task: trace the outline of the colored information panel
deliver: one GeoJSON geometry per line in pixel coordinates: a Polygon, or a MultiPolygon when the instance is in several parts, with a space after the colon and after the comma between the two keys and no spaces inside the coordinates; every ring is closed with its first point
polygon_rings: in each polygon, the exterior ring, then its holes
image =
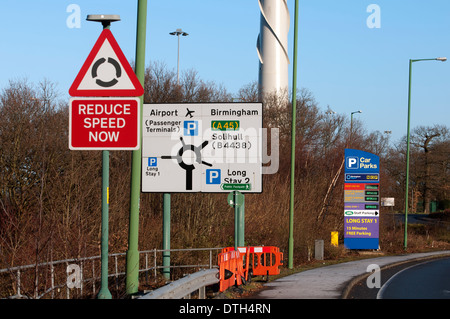
{"type": "Polygon", "coordinates": [[[235,191],[257,193],[262,192],[262,103],[181,103],[179,104],[144,104],[143,112],[142,165],[142,192],[228,192],[235,191]]]}
{"type": "Polygon", "coordinates": [[[379,179],[379,156],[359,150],[351,149],[345,149],[345,170],[344,193],[344,244],[347,249],[379,249],[379,200],[380,196],[379,179]]]}

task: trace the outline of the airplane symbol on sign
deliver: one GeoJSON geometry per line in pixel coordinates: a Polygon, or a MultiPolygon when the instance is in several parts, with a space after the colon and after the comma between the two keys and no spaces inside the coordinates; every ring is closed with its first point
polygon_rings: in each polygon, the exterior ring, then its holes
{"type": "Polygon", "coordinates": [[[189,115],[191,119],[193,117],[192,113],[196,112],[194,111],[190,111],[187,107],[187,112],[185,116],[186,117],[189,115]]]}

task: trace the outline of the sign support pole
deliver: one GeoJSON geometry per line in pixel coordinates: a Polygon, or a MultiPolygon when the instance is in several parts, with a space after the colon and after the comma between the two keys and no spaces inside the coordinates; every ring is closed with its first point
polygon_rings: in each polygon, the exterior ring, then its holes
{"type": "Polygon", "coordinates": [[[170,239],[171,205],[171,193],[164,193],[163,196],[163,251],[164,249],[163,256],[163,266],[167,267],[162,269],[163,274],[166,279],[170,279],[170,267],[169,269],[170,263],[170,239]]]}
{"type": "Polygon", "coordinates": [[[296,125],[296,101],[297,79],[297,40],[298,18],[298,0],[296,0],[295,3],[294,36],[294,42],[293,65],[293,80],[292,93],[293,97],[292,106],[292,120],[291,127],[292,125],[291,140],[291,171],[290,194],[290,203],[289,226],[288,255],[288,268],[291,269],[293,268],[293,262],[294,240],[293,234],[294,230],[293,226],[294,218],[294,200],[295,174],[295,147],[296,125]]]}
{"type": "Polygon", "coordinates": [[[238,238],[238,246],[241,247],[245,246],[245,196],[246,195],[242,194],[242,205],[238,207],[239,211],[239,219],[238,238]]]}
{"type": "MultiPolygon", "coordinates": [[[[132,152],[131,184],[129,230],[128,247],[126,261],[126,290],[127,294],[134,294],[138,292],[139,278],[139,254],[138,247],[139,225],[139,213],[141,178],[142,150],[142,143],[140,143],[139,149],[132,152]]],[[[145,48],[146,30],[147,8],[147,0],[138,0],[137,24],[136,47],[136,52],[135,73],[141,84],[144,86],[145,62],[145,48]]],[[[140,98],[141,102],[141,107],[140,112],[142,121],[143,109],[143,94],[140,98]]],[[[142,125],[140,129],[141,141],[142,141],[142,125]]]]}
{"type": "Polygon", "coordinates": [[[109,234],[109,151],[103,149],[102,154],[102,215],[101,238],[101,288],[98,294],[97,299],[111,299],[112,296],[108,288],[108,256],[109,234]]]}
{"type": "Polygon", "coordinates": [[[236,191],[233,191],[234,212],[234,217],[235,225],[234,229],[235,235],[234,233],[235,241],[234,239],[235,246],[234,244],[235,251],[239,245],[239,207],[236,202],[236,199],[237,195],[236,191]]]}
{"type": "MultiPolygon", "coordinates": [[[[109,238],[109,150],[102,150],[102,191],[101,195],[102,199],[102,210],[101,243],[101,288],[97,296],[98,299],[112,299],[112,296],[108,288],[108,270],[109,238]]],[[[110,21],[105,21],[103,24],[103,29],[110,29],[110,21]]]]}
{"type": "Polygon", "coordinates": [[[234,247],[236,251],[238,247],[243,247],[245,244],[245,195],[237,191],[232,191],[228,198],[230,206],[234,207],[234,247]]]}

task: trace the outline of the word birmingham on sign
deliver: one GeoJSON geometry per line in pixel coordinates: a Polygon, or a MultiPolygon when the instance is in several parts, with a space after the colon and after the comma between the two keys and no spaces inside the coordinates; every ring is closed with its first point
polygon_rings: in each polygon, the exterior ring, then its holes
{"type": "Polygon", "coordinates": [[[73,98],[70,100],[69,121],[69,148],[73,150],[135,150],[139,148],[140,144],[140,112],[139,108],[140,102],[139,98],[116,98],[112,99],[106,98],[73,98]]]}

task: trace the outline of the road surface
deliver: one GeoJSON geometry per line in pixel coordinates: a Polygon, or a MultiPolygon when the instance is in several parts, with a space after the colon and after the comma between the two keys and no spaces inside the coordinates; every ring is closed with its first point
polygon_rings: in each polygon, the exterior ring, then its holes
{"type": "MultiPolygon", "coordinates": [[[[376,264],[380,269],[382,279],[385,273],[385,269],[393,269],[394,265],[404,264],[410,262],[419,262],[431,258],[443,256],[450,257],[450,251],[441,251],[437,252],[423,253],[371,258],[317,268],[301,272],[275,280],[266,284],[264,289],[251,297],[253,299],[324,299],[361,298],[360,294],[351,294],[352,289],[358,284],[366,286],[366,277],[371,274],[370,267],[376,264]]],[[[369,289],[372,295],[364,298],[375,298],[380,289],[369,289]]]]}
{"type": "Polygon", "coordinates": [[[393,275],[381,288],[377,295],[377,299],[450,299],[450,258],[446,258],[436,260],[428,261],[416,264],[406,268],[393,275]]]}

